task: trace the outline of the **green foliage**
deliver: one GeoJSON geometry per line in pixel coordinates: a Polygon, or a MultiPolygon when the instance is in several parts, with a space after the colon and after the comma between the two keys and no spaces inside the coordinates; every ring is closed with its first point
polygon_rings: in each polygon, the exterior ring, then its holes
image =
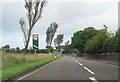
{"type": "Polygon", "coordinates": [[[117,30],[115,37],[116,37],[116,47],[115,48],[116,52],[120,52],[120,28],[118,28],[118,32],[117,30]]]}
{"type": "Polygon", "coordinates": [[[37,53],[48,53],[48,50],[46,49],[40,49],[35,52],[37,53]]]}
{"type": "Polygon", "coordinates": [[[25,49],[28,49],[29,41],[30,43],[30,38],[32,33],[31,33],[34,27],[38,20],[42,17],[43,9],[46,5],[48,1],[46,0],[42,1],[44,0],[39,0],[35,1],[31,0],[25,0],[25,6],[24,6],[27,11],[28,25],[28,29],[26,26],[26,22],[25,24],[24,18],[21,18],[19,22],[20,23],[20,27],[23,33],[24,37],[24,41],[25,49]]]}
{"type": "Polygon", "coordinates": [[[103,29],[99,31],[96,36],[95,36],[86,43],[85,48],[84,47],[85,52],[90,53],[99,53],[104,52],[102,49],[104,42],[104,40],[108,37],[108,33],[106,29],[103,29]]]}
{"type": "Polygon", "coordinates": [[[112,53],[119,52],[120,52],[120,45],[119,47],[120,43],[120,27],[114,36],[113,33],[111,37],[110,35],[112,34],[108,33],[110,34],[108,38],[105,39],[103,46],[102,51],[106,53],[109,52],[114,52],[112,53]]]}
{"type": "Polygon", "coordinates": [[[2,69],[3,67],[2,72],[2,79],[10,78],[11,77],[26,71],[34,68],[41,65],[53,60],[56,59],[61,58],[61,56],[56,55],[56,58],[54,57],[55,55],[51,55],[47,54],[44,56],[43,54],[39,56],[38,54],[37,57],[33,55],[14,55],[10,54],[8,55],[4,55],[2,59],[3,63],[2,64],[2,69]]]}
{"type": "Polygon", "coordinates": [[[57,35],[58,46],[60,46],[60,45],[63,41],[63,36],[65,35],[61,34],[58,34],[60,35],[57,35]]]}
{"type": "Polygon", "coordinates": [[[109,52],[117,52],[117,51],[118,47],[117,49],[118,42],[117,44],[118,39],[118,37],[117,39],[114,35],[113,37],[109,37],[105,39],[102,49],[102,51],[106,53],[109,52]]]}
{"type": "Polygon", "coordinates": [[[72,38],[72,47],[75,49],[77,49],[83,53],[84,52],[84,48],[87,41],[97,34],[98,31],[92,27],[87,27],[89,28],[85,28],[84,30],[77,31],[76,34],[75,32],[72,38]]]}
{"type": "Polygon", "coordinates": [[[18,50],[21,48],[17,47],[15,48],[18,50]]]}
{"type": "Polygon", "coordinates": [[[52,48],[54,47],[50,47],[50,52],[52,53],[54,49],[52,48]]]}
{"type": "Polygon", "coordinates": [[[62,34],[57,35],[57,38],[54,39],[54,41],[55,47],[59,47],[60,45],[63,41],[64,35],[62,34]]]}
{"type": "Polygon", "coordinates": [[[54,44],[57,49],[57,45],[58,43],[57,38],[54,39],[54,44]]]}
{"type": "MultiPolygon", "coordinates": [[[[4,51],[7,53],[34,53],[35,51],[32,49],[26,49],[28,50],[24,49],[20,50],[21,49],[8,49],[4,51]]],[[[48,50],[46,49],[38,49],[36,52],[37,53],[48,53],[48,50]]]]}
{"type": "Polygon", "coordinates": [[[78,53],[106,53],[110,52],[113,53],[120,52],[120,27],[118,30],[116,33],[117,34],[115,34],[111,32],[109,33],[107,30],[108,27],[105,25],[104,24],[104,29],[100,30],[97,30],[92,27],[84,28],[86,29],[78,31],[75,33],[74,34],[72,38],[72,47],[78,51],[80,52],[78,53]]]}
{"type": "Polygon", "coordinates": [[[46,50],[50,53],[51,51],[51,54],[54,50],[53,47],[47,46],[45,47],[49,50],[46,50]]]}
{"type": "Polygon", "coordinates": [[[52,41],[55,34],[57,30],[58,26],[58,24],[54,22],[55,23],[51,23],[50,28],[49,26],[46,32],[46,36],[47,34],[46,40],[47,46],[50,46],[51,48],[52,41]]]}
{"type": "Polygon", "coordinates": [[[10,45],[6,45],[1,48],[9,49],[10,47],[10,45]]]}
{"type": "Polygon", "coordinates": [[[71,54],[73,51],[73,49],[71,49],[71,45],[66,45],[64,48],[63,54],[71,54]]]}
{"type": "Polygon", "coordinates": [[[52,49],[51,48],[52,41],[57,30],[58,26],[58,24],[54,22],[55,23],[51,23],[50,28],[49,26],[46,32],[46,36],[48,36],[46,38],[47,48],[49,52],[50,53],[52,49]]]}
{"type": "Polygon", "coordinates": [[[65,41],[65,45],[69,45],[69,41],[70,43],[69,39],[66,43],[65,41]]]}

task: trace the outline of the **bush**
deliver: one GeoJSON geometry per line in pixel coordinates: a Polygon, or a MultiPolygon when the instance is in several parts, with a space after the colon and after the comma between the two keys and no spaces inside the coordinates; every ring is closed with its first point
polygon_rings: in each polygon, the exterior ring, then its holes
{"type": "MultiPolygon", "coordinates": [[[[35,51],[32,49],[26,49],[28,50],[22,49],[23,50],[17,49],[8,49],[4,52],[9,53],[34,53],[35,51]]],[[[46,49],[38,49],[37,51],[36,49],[36,53],[48,53],[48,50],[46,49]]]]}
{"type": "Polygon", "coordinates": [[[87,41],[97,34],[98,30],[97,30],[92,27],[87,27],[89,28],[85,28],[84,30],[77,31],[76,34],[75,32],[72,38],[72,46],[74,49],[78,49],[81,53],[84,53],[84,48],[87,41]]]}
{"type": "Polygon", "coordinates": [[[48,50],[46,49],[40,49],[35,52],[37,53],[48,53],[48,50]]]}
{"type": "Polygon", "coordinates": [[[73,51],[73,49],[71,49],[71,45],[66,45],[64,48],[63,54],[71,54],[73,51]]]}
{"type": "Polygon", "coordinates": [[[104,52],[102,49],[102,48],[104,44],[105,39],[108,37],[108,33],[106,29],[102,29],[104,30],[100,30],[96,36],[95,36],[86,43],[85,48],[84,47],[85,52],[90,53],[100,53],[104,52]]]}

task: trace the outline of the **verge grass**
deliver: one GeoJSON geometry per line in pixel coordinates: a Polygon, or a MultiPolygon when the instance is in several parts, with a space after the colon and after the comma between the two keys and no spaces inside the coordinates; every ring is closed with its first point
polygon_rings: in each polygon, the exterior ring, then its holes
{"type": "Polygon", "coordinates": [[[48,62],[53,60],[62,57],[57,54],[50,55],[48,54],[36,54],[38,55],[30,54],[11,54],[7,53],[9,54],[3,54],[2,57],[2,79],[5,79],[13,76],[26,71],[30,69],[36,68],[35,67],[48,62]],[[55,57],[56,55],[56,58],[55,57]]]}

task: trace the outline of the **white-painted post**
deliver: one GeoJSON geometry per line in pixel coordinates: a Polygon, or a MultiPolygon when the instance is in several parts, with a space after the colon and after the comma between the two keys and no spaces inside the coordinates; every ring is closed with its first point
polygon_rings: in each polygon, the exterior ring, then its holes
{"type": "Polygon", "coordinates": [[[56,56],[55,57],[56,59],[56,56]]]}
{"type": "Polygon", "coordinates": [[[36,49],[35,51],[35,56],[36,54],[36,49]]]}

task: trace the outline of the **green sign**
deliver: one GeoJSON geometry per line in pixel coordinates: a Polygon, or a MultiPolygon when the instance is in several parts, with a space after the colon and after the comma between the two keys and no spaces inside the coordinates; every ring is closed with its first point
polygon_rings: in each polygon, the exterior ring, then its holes
{"type": "Polygon", "coordinates": [[[39,40],[38,35],[39,34],[34,34],[33,37],[33,48],[34,50],[39,49],[38,38],[39,40]]]}

